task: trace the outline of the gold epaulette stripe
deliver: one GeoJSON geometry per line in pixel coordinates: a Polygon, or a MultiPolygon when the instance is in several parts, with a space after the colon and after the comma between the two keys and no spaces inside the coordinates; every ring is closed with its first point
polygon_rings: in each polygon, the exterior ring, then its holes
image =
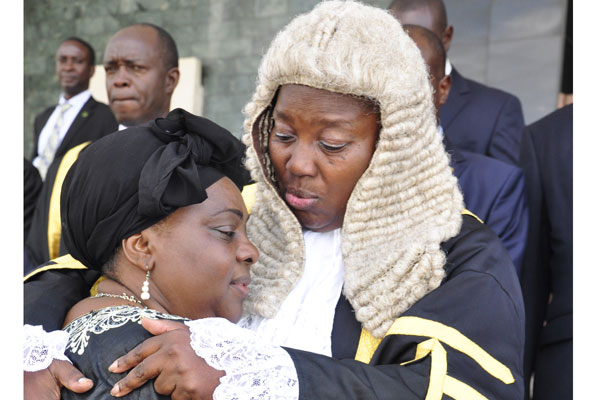
{"type": "Polygon", "coordinates": [[[94,296],[97,295],[98,291],[97,288],[100,282],[106,279],[106,277],[102,275],[103,276],[100,276],[91,288],[90,291],[90,296],[94,296]]]}
{"type": "Polygon", "coordinates": [[[24,277],[24,283],[33,276],[44,271],[50,270],[61,269],[86,269],[88,268],[74,258],[69,254],[56,258],[52,260],[53,264],[43,266],[31,272],[24,277]]]}
{"type": "Polygon", "coordinates": [[[484,222],[476,215],[470,211],[466,209],[464,209],[461,213],[461,214],[466,215],[468,215],[473,217],[483,224],[484,222]]]}
{"type": "MultiPolygon", "coordinates": [[[[494,358],[479,346],[455,329],[441,323],[418,317],[398,317],[383,337],[391,335],[402,335],[426,337],[431,338],[418,344],[415,359],[402,364],[402,366],[430,355],[432,360],[429,384],[426,400],[435,399],[441,399],[443,393],[448,395],[454,399],[485,399],[485,397],[468,385],[446,374],[447,367],[446,352],[441,343],[445,343],[454,349],[468,356],[477,363],[488,373],[506,384],[514,384],[515,380],[509,368],[494,358]]],[[[366,329],[362,330],[355,359],[368,364],[382,339],[373,337],[366,329]]]]}
{"type": "Polygon", "coordinates": [[[85,148],[91,142],[89,141],[69,149],[64,156],[57,171],[53,186],[49,204],[48,221],[48,228],[47,232],[48,236],[48,250],[49,258],[53,259],[59,256],[59,251],[61,232],[60,199],[61,191],[63,182],[68,171],[77,158],[81,150],[85,148]]]}
{"type": "Polygon", "coordinates": [[[255,201],[256,193],[256,188],[257,186],[255,182],[254,184],[246,185],[243,189],[241,193],[246,207],[249,214],[251,212],[251,208],[255,201]]]}

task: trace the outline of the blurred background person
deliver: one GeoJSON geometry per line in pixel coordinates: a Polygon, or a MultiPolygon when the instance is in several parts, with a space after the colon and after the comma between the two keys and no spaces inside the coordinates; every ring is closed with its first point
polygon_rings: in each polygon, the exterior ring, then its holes
{"type": "MultiPolygon", "coordinates": [[[[525,124],[520,101],[517,97],[501,90],[490,87],[462,76],[447,59],[445,68],[446,74],[451,76],[452,84],[447,101],[441,108],[440,123],[448,140],[449,148],[457,148],[489,156],[513,165],[517,165],[521,134],[525,124]]],[[[419,25],[434,32],[441,40],[447,53],[454,33],[454,27],[448,23],[445,5],[442,0],[393,0],[387,9],[403,24],[419,25]]]]}

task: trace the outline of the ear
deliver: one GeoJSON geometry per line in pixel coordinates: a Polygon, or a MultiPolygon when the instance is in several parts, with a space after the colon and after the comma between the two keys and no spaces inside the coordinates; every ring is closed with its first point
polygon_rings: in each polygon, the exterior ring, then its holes
{"type": "Polygon", "coordinates": [[[89,78],[92,78],[95,72],[95,67],[93,64],[90,68],[90,71],[89,78]]]}
{"type": "Polygon", "coordinates": [[[445,29],[442,34],[441,40],[443,44],[445,51],[448,53],[451,41],[453,36],[454,30],[454,29],[452,25],[448,25],[445,29]]]}
{"type": "Polygon", "coordinates": [[[153,267],[153,258],[150,249],[148,235],[144,234],[147,231],[143,231],[122,240],[122,254],[131,264],[139,268],[144,272],[146,269],[147,264],[151,270],[153,267]]]}
{"type": "Polygon", "coordinates": [[[177,85],[179,80],[180,74],[178,67],[173,67],[168,70],[166,74],[166,92],[171,95],[177,85]]]}
{"type": "Polygon", "coordinates": [[[438,85],[439,102],[440,106],[444,105],[446,103],[449,93],[451,86],[451,76],[449,75],[444,75],[442,79],[440,81],[438,85]]]}

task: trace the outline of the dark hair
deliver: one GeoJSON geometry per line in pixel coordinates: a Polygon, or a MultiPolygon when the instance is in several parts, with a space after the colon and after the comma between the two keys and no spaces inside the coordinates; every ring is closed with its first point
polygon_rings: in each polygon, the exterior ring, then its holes
{"type": "Polygon", "coordinates": [[[91,45],[89,43],[82,39],[78,37],[72,36],[73,37],[69,37],[61,42],[61,44],[62,44],[69,41],[73,41],[77,42],[83,46],[87,49],[88,57],[88,63],[91,65],[95,65],[95,51],[91,45]]]}
{"type": "Polygon", "coordinates": [[[437,58],[437,65],[441,66],[442,70],[442,73],[444,73],[444,67],[446,60],[446,52],[442,43],[435,33],[428,29],[419,25],[405,24],[403,28],[410,36],[409,31],[419,34],[426,43],[430,48],[437,58]]]}
{"type": "Polygon", "coordinates": [[[401,11],[411,11],[426,7],[430,9],[436,20],[437,25],[441,32],[445,30],[448,24],[446,10],[443,0],[394,0],[389,4],[388,10],[401,11]]]}
{"type": "Polygon", "coordinates": [[[131,26],[145,26],[150,27],[156,30],[160,42],[162,47],[163,57],[163,61],[164,67],[168,70],[171,68],[178,67],[178,52],[176,44],[172,36],[163,28],[158,26],[151,23],[140,23],[131,26]]]}

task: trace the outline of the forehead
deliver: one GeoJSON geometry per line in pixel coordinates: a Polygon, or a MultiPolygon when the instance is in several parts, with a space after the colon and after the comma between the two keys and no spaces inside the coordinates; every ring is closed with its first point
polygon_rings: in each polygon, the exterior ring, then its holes
{"type": "Polygon", "coordinates": [[[277,114],[281,113],[286,114],[295,112],[299,109],[300,113],[305,112],[311,115],[327,115],[348,116],[366,114],[375,111],[374,103],[370,100],[361,99],[348,95],[302,85],[288,84],[280,87],[277,100],[274,111],[277,114]]]}
{"type": "Polygon", "coordinates": [[[247,216],[243,200],[240,192],[236,185],[227,177],[223,177],[208,187],[206,191],[208,196],[208,198],[201,204],[204,212],[211,215],[225,209],[237,209],[243,212],[245,219],[247,216]]]}
{"type": "Polygon", "coordinates": [[[59,56],[75,56],[85,58],[87,57],[87,49],[83,45],[76,41],[66,41],[61,44],[58,48],[56,55],[59,56]]]}
{"type": "Polygon", "coordinates": [[[148,61],[156,62],[161,59],[160,55],[160,46],[157,33],[153,28],[140,26],[136,27],[125,28],[119,32],[108,42],[104,56],[104,63],[127,60],[148,61]]]}

